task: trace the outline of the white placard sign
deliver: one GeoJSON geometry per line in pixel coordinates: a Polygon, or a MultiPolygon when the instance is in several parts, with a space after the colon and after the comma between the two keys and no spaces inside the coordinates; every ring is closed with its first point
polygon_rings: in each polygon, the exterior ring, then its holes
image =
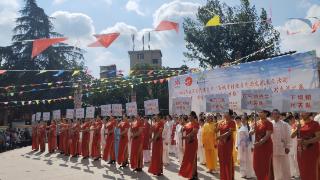
{"type": "Polygon", "coordinates": [[[45,121],[49,121],[50,119],[50,112],[43,112],[43,120],[45,121]]]}
{"type": "Polygon", "coordinates": [[[76,118],[84,118],[84,108],[79,108],[77,109],[76,110],[76,118]]]}
{"type": "Polygon", "coordinates": [[[262,89],[259,89],[255,90],[243,90],[241,91],[242,95],[241,102],[241,108],[244,110],[271,110],[273,109],[272,102],[272,90],[270,89],[266,90],[262,89]]]}
{"type": "Polygon", "coordinates": [[[36,120],[39,121],[41,120],[41,117],[42,113],[41,112],[37,112],[36,115],[36,120]]]}
{"type": "Polygon", "coordinates": [[[212,112],[219,113],[228,112],[229,108],[229,96],[226,94],[211,94],[213,95],[209,95],[205,96],[206,100],[206,112],[212,112]]]}
{"type": "Polygon", "coordinates": [[[130,103],[126,103],[126,112],[127,116],[137,116],[138,112],[137,114],[137,104],[136,102],[132,102],[130,103]]]}
{"type": "Polygon", "coordinates": [[[173,104],[172,108],[173,108],[172,112],[177,115],[189,115],[191,111],[192,103],[192,97],[177,97],[179,98],[174,98],[173,100],[173,104]]]}
{"type": "Polygon", "coordinates": [[[144,101],[145,115],[154,115],[159,114],[159,112],[158,99],[152,99],[154,100],[150,100],[144,101]]]}
{"type": "Polygon", "coordinates": [[[102,105],[100,106],[101,110],[101,116],[105,117],[108,116],[112,116],[112,111],[111,104],[107,105],[102,105]]]}
{"type": "Polygon", "coordinates": [[[61,110],[57,110],[53,111],[53,120],[57,120],[61,119],[61,110]]]}
{"type": "Polygon", "coordinates": [[[32,114],[32,122],[35,122],[36,120],[36,114],[32,114]]]}
{"type": "Polygon", "coordinates": [[[112,115],[115,116],[122,116],[122,104],[112,104],[112,115]]]}
{"type": "Polygon", "coordinates": [[[95,107],[87,107],[86,110],[86,118],[94,118],[95,114],[95,107]]]}
{"type": "Polygon", "coordinates": [[[319,112],[320,110],[320,89],[307,89],[305,90],[291,90],[286,92],[282,94],[283,102],[283,107],[282,111],[285,112],[319,112]]]}
{"type": "Polygon", "coordinates": [[[74,117],[74,109],[67,109],[66,112],[66,118],[69,119],[73,119],[74,117]]]}

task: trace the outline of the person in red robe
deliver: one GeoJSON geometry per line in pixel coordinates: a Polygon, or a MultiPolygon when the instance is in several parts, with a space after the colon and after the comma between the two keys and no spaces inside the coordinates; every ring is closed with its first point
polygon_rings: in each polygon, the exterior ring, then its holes
{"type": "Polygon", "coordinates": [[[142,171],[143,165],[143,138],[144,138],[143,134],[144,122],[143,120],[139,115],[131,125],[131,140],[132,138],[131,147],[130,162],[131,168],[138,172],[142,171]]]}
{"type": "Polygon", "coordinates": [[[58,148],[61,154],[65,153],[63,152],[64,150],[63,141],[65,133],[64,128],[65,123],[65,119],[61,119],[60,123],[59,124],[59,133],[58,131],[59,135],[59,141],[58,148]]]}
{"type": "Polygon", "coordinates": [[[233,112],[232,110],[228,110],[230,111],[224,114],[224,120],[223,120],[218,124],[217,131],[219,132],[219,136],[217,136],[218,144],[218,153],[220,168],[220,179],[225,180],[233,180],[234,178],[234,172],[233,151],[233,144],[234,146],[233,132],[236,131],[236,125],[235,121],[232,120],[233,112]]]}
{"type": "Polygon", "coordinates": [[[148,172],[154,175],[161,176],[163,172],[163,159],[162,161],[163,153],[163,146],[162,133],[164,126],[165,122],[163,121],[157,116],[155,119],[155,123],[152,128],[153,137],[151,141],[152,141],[152,155],[151,162],[149,167],[148,172]]]}
{"type": "Polygon", "coordinates": [[[44,121],[41,121],[41,122],[38,128],[38,137],[40,149],[40,152],[44,152],[45,150],[45,146],[46,130],[46,126],[44,121]]]}
{"type": "Polygon", "coordinates": [[[151,140],[151,126],[149,122],[148,123],[148,118],[147,117],[143,118],[144,120],[144,124],[143,133],[144,137],[143,146],[143,158],[145,163],[149,163],[151,159],[150,153],[151,147],[150,138],[151,140]]]}
{"type": "Polygon", "coordinates": [[[254,170],[258,180],[269,180],[271,173],[271,168],[273,148],[273,144],[272,142],[271,135],[273,131],[273,125],[267,118],[268,111],[261,111],[260,113],[259,111],[259,116],[260,120],[256,122],[253,126],[253,130],[249,133],[251,134],[255,134],[255,139],[253,155],[253,164],[254,170]]]}
{"type": "Polygon", "coordinates": [[[124,117],[122,121],[118,125],[119,130],[120,128],[120,134],[119,149],[117,161],[121,168],[123,168],[127,166],[128,162],[128,132],[130,125],[128,120],[127,117],[124,117]]]}
{"type": "Polygon", "coordinates": [[[101,116],[97,116],[96,121],[94,123],[93,142],[92,140],[92,157],[95,161],[101,158],[101,135],[102,121],[100,117],[101,116]]]}
{"type": "Polygon", "coordinates": [[[71,133],[71,138],[70,153],[72,157],[77,157],[79,154],[79,145],[80,131],[80,127],[81,129],[79,122],[80,121],[74,120],[76,121],[72,124],[71,133]]]}
{"type": "Polygon", "coordinates": [[[34,125],[32,127],[32,150],[37,151],[38,151],[39,147],[38,142],[38,134],[37,136],[38,132],[38,128],[39,124],[38,126],[39,123],[36,121],[34,125]]]}
{"type": "Polygon", "coordinates": [[[56,122],[54,119],[52,122],[51,120],[51,124],[48,127],[48,149],[49,153],[53,153],[55,151],[56,147],[56,139],[57,141],[56,134],[56,122]]]}
{"type": "Polygon", "coordinates": [[[319,123],[311,119],[312,117],[311,113],[301,113],[301,118],[300,123],[294,127],[291,137],[293,138],[297,137],[298,139],[297,157],[301,180],[320,180],[320,173],[319,168],[320,164],[320,150],[319,146],[320,136],[320,127],[319,123]]]}
{"type": "Polygon", "coordinates": [[[71,127],[70,122],[71,124],[71,120],[66,120],[66,122],[63,126],[63,151],[65,155],[69,156],[70,152],[70,147],[72,138],[70,130],[71,127]]]}
{"type": "Polygon", "coordinates": [[[193,110],[190,114],[189,118],[189,122],[183,127],[183,131],[185,132],[185,136],[181,137],[183,138],[185,144],[185,148],[182,162],[180,167],[179,174],[180,176],[191,179],[197,179],[197,153],[198,143],[197,134],[200,127],[198,121],[196,113],[193,110]]]}
{"type": "Polygon", "coordinates": [[[81,153],[83,157],[83,159],[85,159],[89,157],[89,147],[90,131],[90,126],[91,126],[89,121],[87,118],[84,123],[81,126],[82,137],[81,146],[81,153]]]}
{"type": "Polygon", "coordinates": [[[103,156],[103,160],[107,161],[109,159],[108,165],[109,164],[114,164],[115,162],[115,155],[114,140],[115,142],[114,130],[117,123],[114,117],[110,117],[112,118],[107,123],[105,127],[107,132],[107,137],[105,146],[103,156]]]}

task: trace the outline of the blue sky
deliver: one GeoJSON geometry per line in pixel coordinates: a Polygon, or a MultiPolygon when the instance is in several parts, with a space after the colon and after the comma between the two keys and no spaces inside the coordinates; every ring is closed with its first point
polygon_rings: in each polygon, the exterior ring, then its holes
{"type": "MultiPolygon", "coordinates": [[[[56,18],[53,22],[58,32],[70,38],[69,43],[73,45],[80,46],[86,50],[86,64],[92,72],[94,76],[98,77],[100,65],[117,64],[118,68],[128,73],[129,69],[129,59],[127,51],[132,49],[130,35],[133,33],[137,35],[136,49],[141,49],[141,36],[149,29],[153,28],[162,20],[172,20],[181,22],[184,17],[194,17],[197,8],[206,2],[206,0],[37,0],[39,6],[43,8],[47,14],[56,18]],[[93,34],[114,32],[117,31],[121,33],[120,37],[109,49],[97,48],[88,48],[85,46],[94,40],[93,34]]],[[[291,22],[287,18],[295,17],[320,16],[320,2],[317,0],[251,0],[259,12],[262,7],[268,9],[271,4],[273,17],[273,24],[281,33],[282,42],[281,47],[283,51],[292,50],[305,51],[315,49],[320,50],[320,30],[314,34],[308,33],[303,33],[293,36],[286,35],[286,30],[305,28],[301,22],[291,22]]],[[[193,67],[197,67],[197,63],[187,62],[185,64],[183,53],[185,49],[183,30],[181,29],[180,33],[170,32],[162,32],[152,33],[151,49],[160,48],[163,52],[163,65],[167,66],[176,67],[186,64],[193,67]]],[[[0,46],[6,45],[10,42],[11,30],[14,25],[14,17],[18,16],[17,12],[23,5],[23,0],[0,0],[0,46]]],[[[238,4],[240,0],[223,0],[230,5],[238,4]]]]}

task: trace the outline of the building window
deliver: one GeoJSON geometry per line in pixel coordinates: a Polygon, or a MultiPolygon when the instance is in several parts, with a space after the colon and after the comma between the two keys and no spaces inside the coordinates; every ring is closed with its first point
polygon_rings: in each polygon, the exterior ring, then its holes
{"type": "Polygon", "coordinates": [[[152,59],[152,63],[154,64],[158,64],[158,59],[152,59]]]}
{"type": "Polygon", "coordinates": [[[138,60],[143,60],[144,58],[144,54],[142,53],[138,53],[137,56],[138,60]]]}

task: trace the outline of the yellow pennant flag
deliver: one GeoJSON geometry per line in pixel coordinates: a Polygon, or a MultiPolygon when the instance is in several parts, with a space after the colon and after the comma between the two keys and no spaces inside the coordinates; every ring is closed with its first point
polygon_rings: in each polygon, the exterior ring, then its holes
{"type": "Polygon", "coordinates": [[[208,21],[206,25],[206,27],[219,26],[221,25],[220,20],[220,16],[216,15],[208,21]]]}
{"type": "Polygon", "coordinates": [[[72,76],[74,76],[80,73],[80,72],[81,71],[77,70],[73,72],[72,76]]]}

